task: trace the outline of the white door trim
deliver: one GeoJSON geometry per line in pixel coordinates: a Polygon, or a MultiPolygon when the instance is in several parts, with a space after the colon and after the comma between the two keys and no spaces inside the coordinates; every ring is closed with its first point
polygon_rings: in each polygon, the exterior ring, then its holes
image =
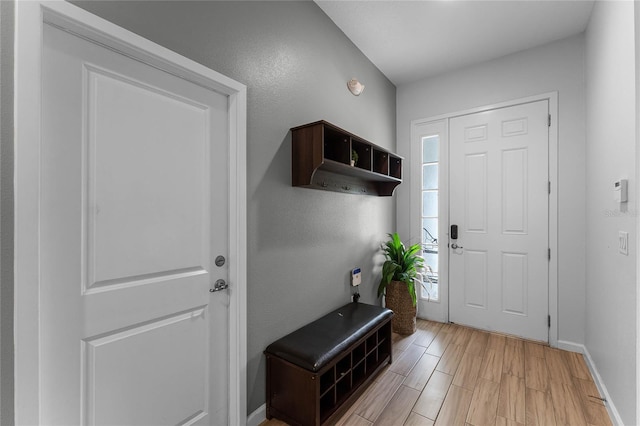
{"type": "MultiPolygon", "coordinates": [[[[544,100],[549,100],[549,113],[551,117],[551,124],[549,128],[549,177],[551,184],[551,193],[549,199],[549,244],[551,251],[551,258],[549,264],[549,314],[551,318],[551,325],[549,331],[549,345],[556,348],[558,344],[558,91],[536,95],[493,104],[411,121],[412,137],[411,141],[413,146],[415,142],[413,137],[415,130],[428,123],[451,119],[455,117],[501,108],[544,100]]],[[[413,155],[413,147],[412,149],[411,166],[412,182],[420,182],[420,159],[418,155],[413,155]]],[[[411,202],[411,219],[412,229],[419,229],[419,216],[420,202],[411,202]]],[[[448,304],[443,307],[445,311],[444,318],[448,320],[448,304]]],[[[440,183],[441,187],[449,188],[449,181],[440,183]]],[[[418,200],[414,194],[418,194],[412,189],[411,200],[418,200]]]]}
{"type": "Polygon", "coordinates": [[[40,424],[40,383],[39,334],[40,267],[39,239],[40,153],[41,131],[43,23],[47,22],[129,56],[145,63],[229,96],[229,230],[230,260],[229,264],[230,298],[230,397],[229,418],[230,424],[244,425],[246,421],[246,228],[246,86],[122,28],[64,1],[18,1],[15,6],[16,19],[14,104],[15,122],[15,197],[15,244],[14,280],[15,294],[14,331],[15,349],[15,424],[40,424]]]}

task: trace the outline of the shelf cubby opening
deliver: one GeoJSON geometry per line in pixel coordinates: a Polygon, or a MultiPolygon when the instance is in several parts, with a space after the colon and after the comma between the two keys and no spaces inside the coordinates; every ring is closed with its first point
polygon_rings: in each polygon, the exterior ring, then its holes
{"type": "Polygon", "coordinates": [[[328,159],[349,165],[351,157],[350,146],[351,137],[350,136],[329,127],[324,127],[324,157],[328,159]]]}
{"type": "Polygon", "coordinates": [[[389,176],[400,179],[402,178],[402,163],[401,159],[392,155],[390,155],[389,170],[389,176]]]}
{"type": "Polygon", "coordinates": [[[380,174],[387,175],[389,174],[389,153],[375,149],[373,151],[373,171],[380,174]]]}
{"type": "Polygon", "coordinates": [[[365,170],[370,171],[372,170],[372,146],[369,144],[352,138],[352,150],[356,152],[358,157],[355,167],[365,170]]]}

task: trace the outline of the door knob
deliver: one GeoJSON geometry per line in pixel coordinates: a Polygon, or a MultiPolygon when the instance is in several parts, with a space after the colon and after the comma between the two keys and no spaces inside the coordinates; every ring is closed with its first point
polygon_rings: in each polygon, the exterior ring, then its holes
{"type": "Polygon", "coordinates": [[[218,279],[215,283],[213,288],[208,291],[212,292],[216,292],[227,289],[229,285],[227,284],[225,280],[221,279],[218,279]]]}
{"type": "Polygon", "coordinates": [[[455,242],[451,244],[451,248],[455,250],[458,249],[463,249],[463,247],[462,246],[458,246],[455,242]]]}

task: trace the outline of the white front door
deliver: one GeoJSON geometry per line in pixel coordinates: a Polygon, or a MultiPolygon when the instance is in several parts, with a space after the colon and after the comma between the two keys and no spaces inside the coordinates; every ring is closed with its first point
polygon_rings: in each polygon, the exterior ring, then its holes
{"type": "Polygon", "coordinates": [[[44,28],[40,212],[40,419],[42,424],[151,425],[202,424],[227,425],[229,420],[229,295],[227,291],[209,292],[216,279],[228,280],[228,263],[220,268],[213,263],[218,254],[228,258],[228,97],[48,24],[44,28]]]}
{"type": "Polygon", "coordinates": [[[544,100],[457,117],[450,120],[450,226],[457,225],[459,238],[454,239],[449,235],[449,261],[450,321],[483,329],[511,334],[541,341],[548,341],[548,253],[549,241],[548,192],[549,170],[548,101],[544,100]]]}

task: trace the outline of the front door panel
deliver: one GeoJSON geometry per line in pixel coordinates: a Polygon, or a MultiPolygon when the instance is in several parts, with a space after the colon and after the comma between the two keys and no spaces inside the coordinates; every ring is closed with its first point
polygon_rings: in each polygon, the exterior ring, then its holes
{"type": "Polygon", "coordinates": [[[548,311],[548,101],[530,103],[452,118],[450,124],[450,224],[458,226],[458,239],[449,242],[450,321],[548,342],[547,315],[548,311]]]}

